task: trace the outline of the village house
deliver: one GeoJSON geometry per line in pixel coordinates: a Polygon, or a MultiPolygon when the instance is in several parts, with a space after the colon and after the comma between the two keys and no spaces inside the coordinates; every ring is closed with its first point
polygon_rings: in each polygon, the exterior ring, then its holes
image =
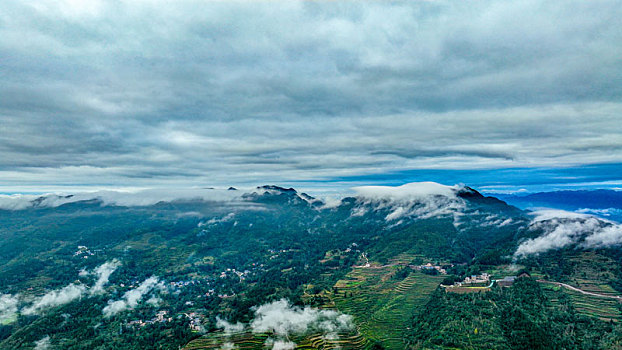
{"type": "Polygon", "coordinates": [[[512,285],[518,277],[519,278],[529,278],[531,277],[529,273],[525,272],[521,272],[518,276],[507,276],[500,280],[496,280],[496,282],[499,286],[504,287],[508,287],[512,285]]]}
{"type": "Polygon", "coordinates": [[[511,286],[514,282],[516,278],[516,276],[507,276],[500,280],[496,280],[496,282],[499,286],[503,287],[507,287],[511,286]]]}

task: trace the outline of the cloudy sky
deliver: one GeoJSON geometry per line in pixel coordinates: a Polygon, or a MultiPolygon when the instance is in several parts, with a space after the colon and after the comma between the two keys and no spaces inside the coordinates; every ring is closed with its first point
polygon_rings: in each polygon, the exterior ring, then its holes
{"type": "Polygon", "coordinates": [[[540,189],[559,187],[622,187],[622,1],[376,1],[104,1],[90,0],[36,1],[4,0],[0,12],[0,192],[29,192],[91,188],[120,188],[251,185],[270,183],[303,187],[348,187],[361,184],[393,184],[429,180],[451,184],[463,182],[491,190],[540,189]]]}

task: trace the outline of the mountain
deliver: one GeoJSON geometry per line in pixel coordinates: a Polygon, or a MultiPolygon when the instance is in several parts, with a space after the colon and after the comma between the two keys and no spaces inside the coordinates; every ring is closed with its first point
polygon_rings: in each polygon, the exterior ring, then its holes
{"type": "Polygon", "coordinates": [[[621,288],[620,226],[588,215],[563,212],[528,212],[465,186],[445,186],[433,183],[414,183],[397,187],[369,186],[355,188],[355,194],[331,205],[293,189],[269,185],[247,190],[220,190],[206,189],[168,193],[152,191],[131,194],[107,192],[63,196],[3,197],[0,205],[0,271],[0,349],[27,349],[35,346],[68,349],[126,349],[311,348],[391,349],[414,348],[526,348],[545,338],[579,347],[606,348],[616,343],[617,321],[622,318],[615,297],[621,288]],[[491,281],[517,275],[521,269],[534,277],[508,288],[491,281]],[[470,276],[488,274],[486,283],[447,287],[470,276]],[[573,288],[612,298],[583,294],[553,283],[564,283],[573,288]],[[557,332],[572,325],[573,333],[557,332]]]}

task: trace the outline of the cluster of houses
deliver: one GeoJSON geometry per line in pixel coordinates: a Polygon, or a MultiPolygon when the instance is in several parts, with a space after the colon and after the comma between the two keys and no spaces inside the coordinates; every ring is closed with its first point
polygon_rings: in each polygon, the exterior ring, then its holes
{"type": "MultiPolygon", "coordinates": [[[[169,286],[176,288],[181,288],[186,287],[192,285],[201,285],[199,284],[211,285],[210,281],[192,280],[188,281],[177,281],[169,282],[169,286]]],[[[197,298],[215,296],[219,298],[230,298],[235,296],[237,294],[233,293],[229,294],[225,293],[217,293],[215,289],[211,288],[205,293],[197,296],[197,298]]],[[[245,274],[239,274],[239,271],[235,271],[235,269],[228,269],[229,271],[233,270],[238,276],[243,281],[245,274]]],[[[192,302],[188,301],[185,305],[192,305],[192,302]]],[[[220,278],[223,278],[222,274],[220,278]]]]}
{"type": "Polygon", "coordinates": [[[489,283],[490,279],[490,275],[487,273],[483,273],[480,275],[473,275],[465,277],[464,281],[462,282],[465,284],[472,284],[485,283],[489,283]]]}
{"type": "Polygon", "coordinates": [[[218,294],[217,296],[222,299],[225,299],[234,297],[237,295],[234,293],[229,294],[225,293],[221,293],[223,294],[218,294]]]}
{"type": "Polygon", "coordinates": [[[502,279],[492,280],[490,275],[487,273],[483,273],[479,275],[474,275],[468,276],[461,282],[457,282],[448,287],[468,287],[472,286],[476,284],[484,284],[488,285],[493,282],[502,287],[509,287],[514,283],[517,278],[527,277],[531,277],[527,272],[523,272],[516,276],[506,276],[502,279]]]}
{"type": "Polygon", "coordinates": [[[358,245],[357,243],[351,243],[347,249],[346,247],[345,253],[356,252],[361,252],[359,251],[361,250],[357,249],[358,245]]]}
{"type": "Polygon", "coordinates": [[[280,250],[268,249],[268,252],[272,254],[269,258],[271,260],[279,257],[281,253],[296,252],[300,250],[296,249],[282,249],[280,250]]]}
{"type": "Polygon", "coordinates": [[[174,319],[168,315],[168,311],[166,310],[161,310],[156,313],[155,317],[150,320],[141,320],[143,319],[135,320],[131,321],[126,324],[129,326],[134,326],[143,327],[149,324],[159,323],[164,322],[170,322],[174,319]]]}
{"type": "Polygon", "coordinates": [[[234,268],[227,268],[226,270],[221,272],[219,277],[222,278],[226,278],[228,274],[235,274],[240,280],[241,281],[245,279],[252,272],[249,270],[239,271],[234,268]]]}
{"type": "MultiPolygon", "coordinates": [[[[143,327],[150,324],[169,322],[173,322],[173,317],[170,316],[168,310],[159,310],[156,314],[152,319],[148,320],[133,320],[127,323],[127,326],[136,327],[143,327]]],[[[184,316],[189,319],[189,326],[191,330],[199,332],[205,331],[201,321],[202,315],[195,312],[191,312],[189,313],[183,313],[184,316]]]]}
{"type": "Polygon", "coordinates": [[[173,281],[169,282],[170,286],[173,287],[181,288],[184,287],[197,284],[201,284],[201,281],[199,280],[189,280],[187,281],[173,281]]]}
{"type": "Polygon", "coordinates": [[[205,329],[201,323],[201,315],[195,312],[190,312],[192,313],[184,313],[184,314],[190,321],[190,326],[189,324],[190,329],[194,331],[201,332],[205,330],[205,329]]]}
{"type": "Polygon", "coordinates": [[[486,284],[490,283],[490,275],[487,273],[483,273],[479,275],[473,275],[465,277],[465,279],[461,282],[455,282],[451,287],[471,286],[475,284],[486,284]]]}
{"type": "Polygon", "coordinates": [[[87,246],[78,246],[78,248],[76,252],[74,252],[74,257],[81,257],[85,259],[88,259],[89,256],[92,256],[96,254],[90,250],[87,246]]]}

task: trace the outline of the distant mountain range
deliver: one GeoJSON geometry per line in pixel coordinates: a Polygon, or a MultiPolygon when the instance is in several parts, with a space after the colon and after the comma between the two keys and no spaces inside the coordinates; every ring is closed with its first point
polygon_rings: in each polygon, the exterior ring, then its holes
{"type": "Polygon", "coordinates": [[[582,212],[597,215],[609,219],[617,221],[622,221],[622,191],[599,189],[597,190],[573,190],[534,193],[525,195],[497,195],[497,197],[511,204],[523,209],[530,208],[538,208],[543,207],[582,212]]]}

